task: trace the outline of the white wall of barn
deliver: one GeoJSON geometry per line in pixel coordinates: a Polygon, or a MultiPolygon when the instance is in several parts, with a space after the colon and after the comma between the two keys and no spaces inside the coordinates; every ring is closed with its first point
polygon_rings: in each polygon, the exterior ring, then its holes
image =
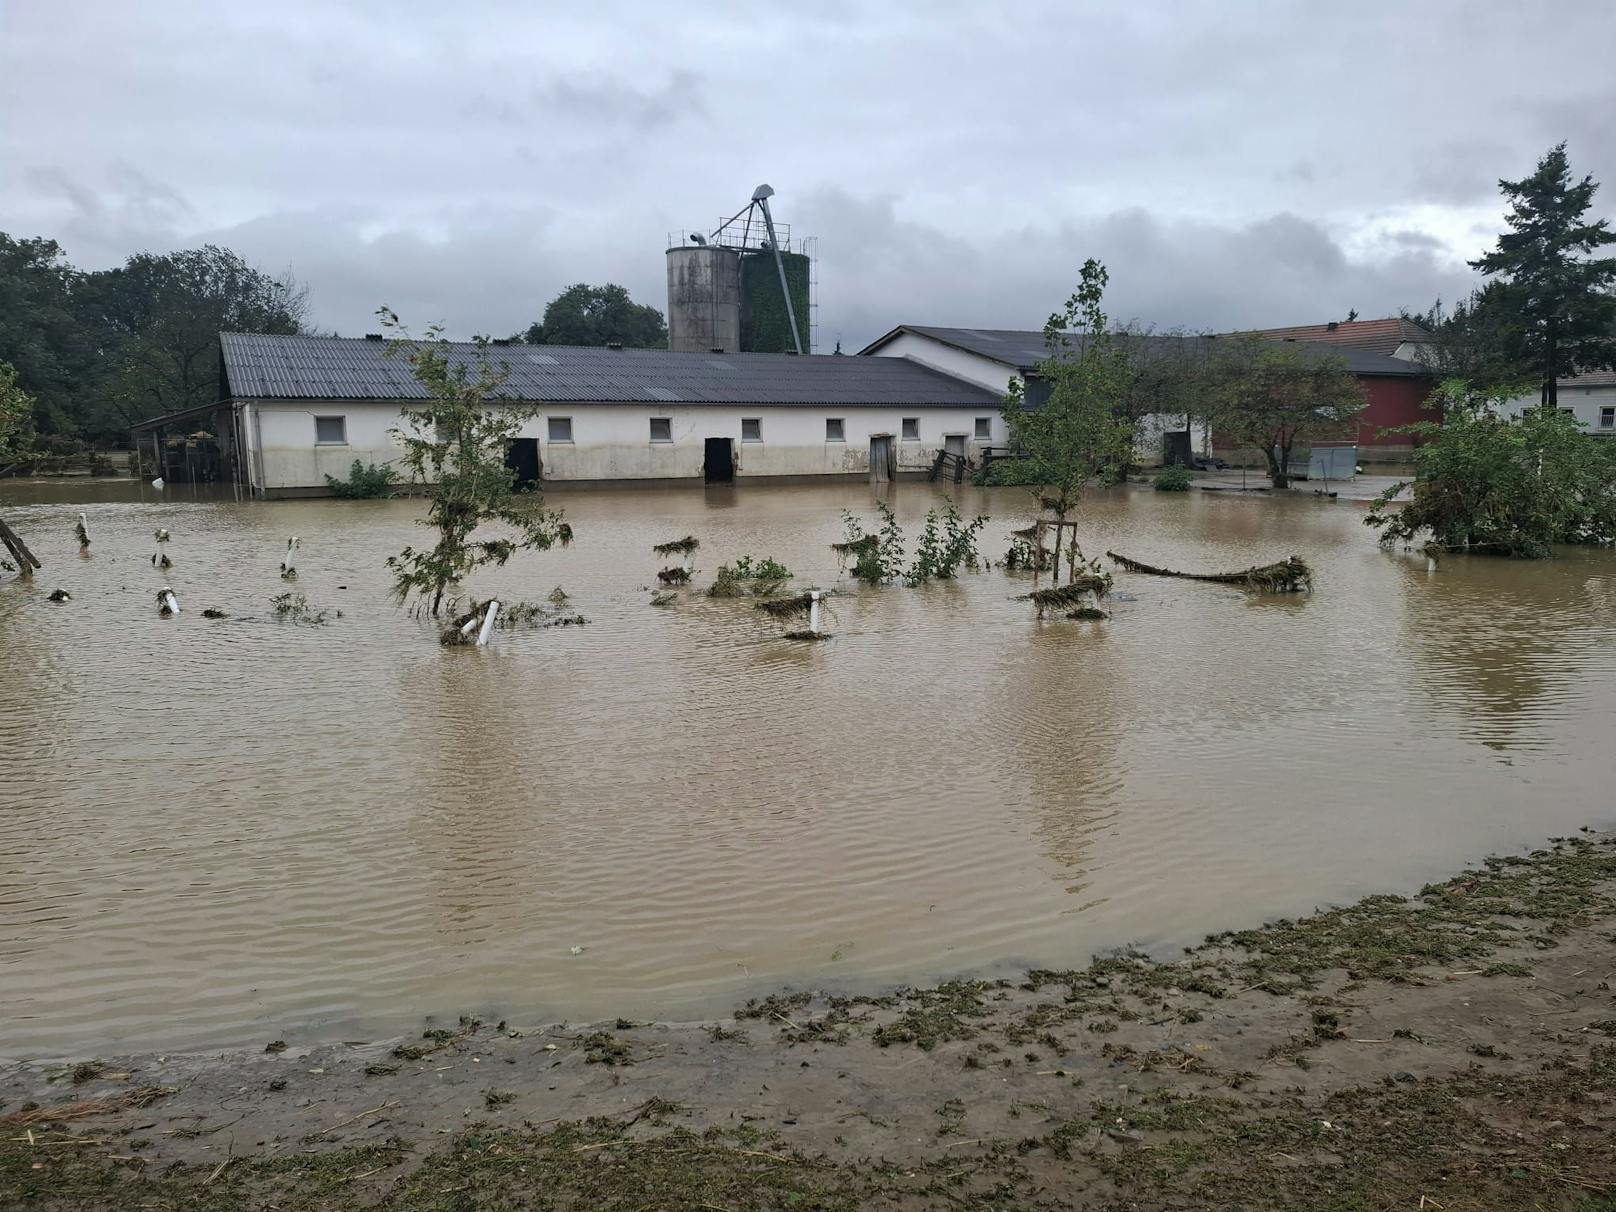
{"type": "MultiPolygon", "coordinates": [[[[949,436],[957,434],[972,457],[984,446],[1006,443],[1004,423],[995,408],[740,405],[549,404],[523,426],[522,436],[537,438],[546,482],[701,478],[707,438],[733,438],[737,478],[776,476],[864,475],[869,473],[871,437],[890,434],[899,472],[925,473],[949,436]],[[571,419],[571,441],[551,441],[550,420],[571,419]],[[651,418],[669,419],[672,441],[652,441],[651,418]],[[754,418],[760,422],[760,441],[742,439],[742,420],[754,418]],[[842,419],[844,440],[827,440],[827,419],[842,419]],[[903,439],[903,420],[918,420],[918,439],[903,439]],[[977,438],[978,421],[985,421],[989,437],[977,438]]],[[[401,409],[395,404],[365,401],[257,402],[249,407],[256,420],[258,484],[269,492],[324,488],[326,475],[345,479],[354,460],[381,465],[397,461],[402,451],[390,432],[401,423],[401,409]],[[316,419],[343,417],[346,443],[316,443],[316,419]]]]}
{"type": "MultiPolygon", "coordinates": [[[[903,332],[871,355],[903,357],[997,392],[1006,392],[1012,379],[1019,379],[1019,373],[1006,363],[952,346],[922,334],[903,332]]],[[[1164,451],[1163,434],[1168,431],[1182,430],[1183,414],[1149,414],[1141,415],[1135,423],[1135,458],[1143,465],[1156,465],[1162,461],[1164,451]]],[[[1210,452],[1210,434],[1207,426],[1199,424],[1194,427],[1192,442],[1197,451],[1210,452]]]]}
{"type": "MultiPolygon", "coordinates": [[[[1603,384],[1583,387],[1562,382],[1557,391],[1558,408],[1569,411],[1584,428],[1584,432],[1598,436],[1616,437],[1616,385],[1603,384]]],[[[1514,416],[1540,405],[1540,395],[1536,392],[1508,401],[1503,408],[1505,415],[1514,416]]]]}

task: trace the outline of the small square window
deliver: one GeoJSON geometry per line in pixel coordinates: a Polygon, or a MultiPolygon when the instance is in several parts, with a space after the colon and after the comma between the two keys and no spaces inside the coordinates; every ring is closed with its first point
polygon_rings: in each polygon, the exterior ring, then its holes
{"type": "Polygon", "coordinates": [[[1601,407],[1599,417],[1599,424],[1601,428],[1616,428],[1616,407],[1608,406],[1601,407]]]}
{"type": "Polygon", "coordinates": [[[650,430],[650,441],[654,443],[672,443],[671,418],[661,417],[652,417],[649,422],[650,430]]]}
{"type": "Polygon", "coordinates": [[[1571,407],[1566,407],[1562,406],[1558,408],[1561,414],[1575,418],[1575,409],[1571,407]]]}
{"type": "Polygon", "coordinates": [[[903,418],[901,424],[901,436],[903,440],[920,440],[920,425],[919,418],[903,418]]]}
{"type": "Polygon", "coordinates": [[[547,434],[549,442],[556,442],[569,443],[573,441],[572,418],[568,417],[549,417],[547,421],[547,434]]]}
{"type": "Polygon", "coordinates": [[[991,417],[979,417],[975,419],[975,426],[974,435],[976,439],[987,439],[991,437],[991,417]]]}
{"type": "Polygon", "coordinates": [[[346,418],[342,416],[318,416],[314,418],[315,428],[315,441],[317,445],[347,445],[346,426],[346,418]]]}
{"type": "Polygon", "coordinates": [[[761,442],[761,418],[742,418],[741,423],[741,441],[746,442],[761,442]]]}
{"type": "Polygon", "coordinates": [[[845,441],[845,432],[844,419],[838,418],[826,418],[826,442],[840,442],[845,441]]]}

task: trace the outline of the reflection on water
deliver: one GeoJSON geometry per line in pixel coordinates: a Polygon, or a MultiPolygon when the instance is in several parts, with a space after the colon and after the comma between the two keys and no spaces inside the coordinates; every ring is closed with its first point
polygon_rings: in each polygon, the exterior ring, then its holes
{"type": "MultiPolygon", "coordinates": [[[[921,589],[850,590],[834,600],[833,642],[793,646],[746,604],[688,595],[669,611],[648,607],[656,541],[697,534],[699,585],[735,555],[775,556],[812,582],[835,581],[841,509],[869,509],[863,486],[579,493],[560,496],[580,541],[488,575],[476,588],[537,600],[562,584],[590,626],[500,635],[494,651],[449,650],[387,600],[383,556],[418,538],[415,504],[159,499],[134,487],[11,486],[1,489],[6,514],[47,564],[35,583],[0,585],[0,1052],[18,1055],[404,1031],[424,1013],[494,1011],[519,1017],[702,1016],[785,982],[864,987],[1021,963],[1066,964],[1125,941],[1167,947],[1225,927],[1422,880],[1474,857],[1608,817],[1608,721],[1616,700],[1616,555],[1582,551],[1549,563],[1449,559],[1431,576],[1420,559],[1380,552],[1351,504],[1122,492],[1084,504],[1085,543],[1167,566],[1224,569],[1300,554],[1319,570],[1312,597],[1264,600],[1225,586],[1121,575],[1111,623],[1035,622],[1021,582],[998,571],[921,589]],[[321,628],[276,623],[268,615],[286,535],[303,537],[297,591],[344,616],[321,628]],[[182,617],[156,616],[150,532],[167,526],[182,617]],[[71,529],[81,507],[88,514],[94,554],[81,561],[71,529]]],[[[959,490],[962,513],[991,512],[990,548],[1028,517],[1020,490],[959,490]]],[[[904,483],[889,492],[912,537],[935,490],[904,483]]]]}

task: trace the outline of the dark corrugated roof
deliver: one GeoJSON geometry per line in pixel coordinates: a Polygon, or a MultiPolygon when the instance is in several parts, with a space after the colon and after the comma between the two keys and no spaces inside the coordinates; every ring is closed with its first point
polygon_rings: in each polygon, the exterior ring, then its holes
{"type": "MultiPolygon", "coordinates": [[[[1001,397],[985,388],[901,359],[868,359],[835,355],[715,354],[514,344],[489,348],[490,362],[510,369],[502,397],[531,402],[657,403],[888,406],[998,407],[1001,397]]],[[[220,339],[229,394],[236,399],[424,399],[426,394],[403,356],[389,356],[387,343],[368,339],[223,333],[220,339]]],[[[469,343],[448,343],[451,359],[474,363],[477,348],[469,343]]]]}
{"type": "MultiPolygon", "coordinates": [[[[980,329],[903,325],[866,347],[861,353],[869,354],[904,332],[922,335],[959,349],[993,359],[1022,371],[1031,370],[1048,357],[1042,330],[980,329]]],[[[1321,355],[1341,357],[1353,374],[1407,377],[1418,377],[1430,374],[1426,368],[1407,361],[1352,348],[1316,342],[1287,342],[1283,344],[1295,344],[1321,355]]],[[[1175,343],[1195,343],[1197,347],[1210,349],[1218,338],[1161,334],[1125,336],[1157,354],[1168,352],[1175,343]]]]}

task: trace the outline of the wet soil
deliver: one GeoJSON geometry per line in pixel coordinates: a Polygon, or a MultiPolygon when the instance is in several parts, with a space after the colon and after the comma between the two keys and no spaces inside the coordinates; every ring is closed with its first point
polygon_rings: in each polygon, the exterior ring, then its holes
{"type": "Polygon", "coordinates": [[[1123,952],[1074,971],[1032,971],[1013,981],[959,981],[872,998],[784,991],[711,1023],[427,1023],[419,1036],[302,1049],[271,1040],[252,1053],[84,1058],[71,1067],[14,1066],[0,1072],[0,1208],[927,1208],[1616,1209],[1616,838],[1588,833],[1519,858],[1496,860],[1408,897],[1390,896],[1214,939],[1170,964],[1123,952]]]}

